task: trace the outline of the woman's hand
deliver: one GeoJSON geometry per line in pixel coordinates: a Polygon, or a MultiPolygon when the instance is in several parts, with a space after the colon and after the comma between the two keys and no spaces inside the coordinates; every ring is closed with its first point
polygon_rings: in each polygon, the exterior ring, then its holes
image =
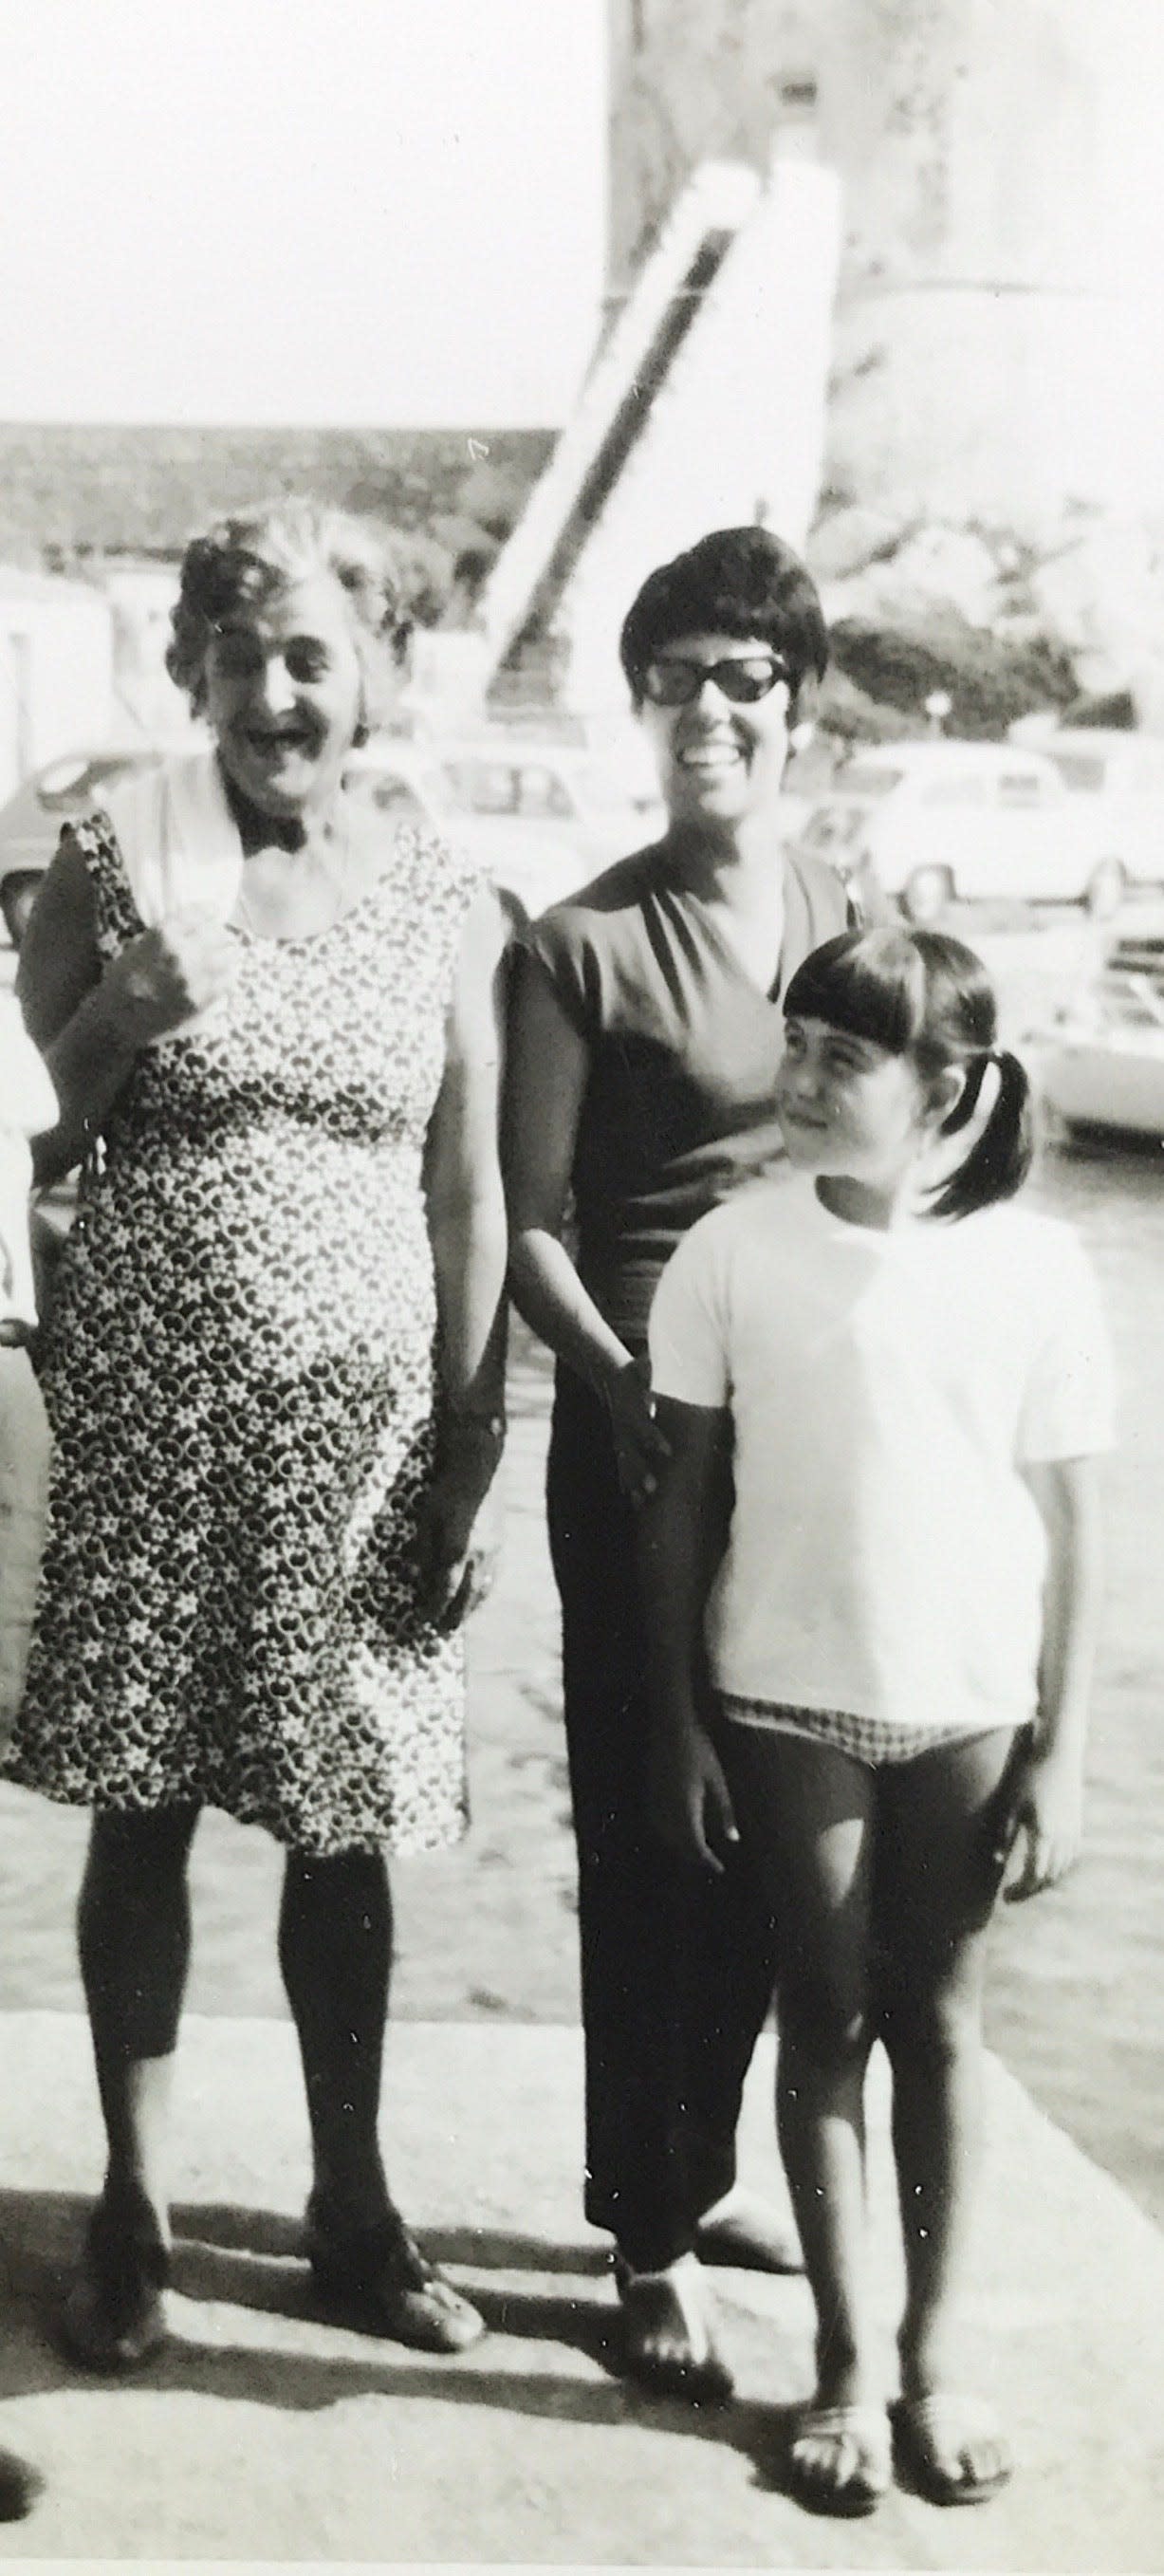
{"type": "Polygon", "coordinates": [[[487,1598],[495,1578],[501,1539],[501,1506],[495,1480],[497,1448],[474,1438],[459,1445],[454,1439],[439,1459],[420,1509],[415,1552],[418,1603],[424,1617],[446,1633],[455,1629],[487,1598]]]}
{"type": "Polygon", "coordinates": [[[670,1446],[658,1424],[650,1391],[648,1361],[629,1360],[603,1380],[602,1391],[611,1427],[620,1486],[632,1502],[639,1505],[655,1493],[661,1468],[670,1454],[670,1446]]]}
{"type": "Polygon", "coordinates": [[[140,1047],[174,1032],[209,1007],[232,983],[238,967],[238,947],[216,914],[201,906],[177,909],[126,945],[107,970],[105,986],[125,1036],[140,1047]]]}
{"type": "Polygon", "coordinates": [[[720,1760],[703,1726],[693,1716],[674,1726],[657,1726],[652,1737],[648,1773],[648,1811],[654,1831],[675,1857],[722,1875],[724,1867],[723,1851],[740,1840],[730,1794],[720,1760]]]}
{"type": "Polygon", "coordinates": [[[1079,1759],[1071,1748],[1033,1750],[1017,1765],[998,1819],[993,1852],[994,1865],[1002,1872],[1020,1836],[1026,1840],[1021,1872],[1002,1892],[1010,1903],[1024,1900],[1059,1882],[1076,1862],[1082,1843],[1082,1779],[1079,1759]]]}

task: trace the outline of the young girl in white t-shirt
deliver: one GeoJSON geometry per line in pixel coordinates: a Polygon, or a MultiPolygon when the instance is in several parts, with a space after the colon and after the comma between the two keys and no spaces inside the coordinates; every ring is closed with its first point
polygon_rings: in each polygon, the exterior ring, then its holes
{"type": "Polygon", "coordinates": [[[650,1323],[653,1384],[670,1455],[643,1521],[643,1568],[656,1709],[655,1823],[670,1845],[712,1868],[738,1839],[777,1925],[778,2127],[817,2313],[817,2388],[791,2439],[789,2479],[803,2502],[834,2514],[871,2511],[898,2465],[935,2502],[980,2502],[1010,2476],[1008,2448],[992,2409],[962,2385],[955,2334],[980,2123],[981,1989],[985,1933],[1012,1845],[1024,1839],[1023,1864],[1007,1893],[1025,1897],[1061,1878],[1079,1850],[1084,1729],[1099,1587],[1094,1454],[1109,1443],[1109,1365],[1092,1276],[1069,1228],[1011,1205],[1032,1159],[1027,1075],[996,1043],[996,1002],[982,963],[958,940],[891,927],[842,934],[812,955],[789,984],[777,1105],[793,1176],[759,1181],[696,1225],[663,1273],[650,1323]],[[888,2053],[907,2284],[896,2404],[878,2383],[865,2278],[864,2078],[875,2039],[888,2053]]]}

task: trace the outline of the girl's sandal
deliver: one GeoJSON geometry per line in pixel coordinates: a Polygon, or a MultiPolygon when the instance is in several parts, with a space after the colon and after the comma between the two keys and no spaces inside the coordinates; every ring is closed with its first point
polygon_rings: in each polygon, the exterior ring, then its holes
{"type": "Polygon", "coordinates": [[[890,2423],[885,2409],[872,2403],[853,2403],[829,2407],[808,2406],[801,2413],[792,2434],[788,2454],[788,2487],[795,2500],[810,2512],[843,2518],[861,2518],[875,2511],[890,2487],[892,2470],[890,2423]]]}
{"type": "Polygon", "coordinates": [[[1013,2461],[993,2408],[984,2400],[939,2389],[921,2397],[898,2400],[891,2411],[895,2457],[908,2480],[926,2500],[941,2506],[969,2506],[987,2501],[1006,2485],[1013,2473],[1013,2461]]]}
{"type": "Polygon", "coordinates": [[[167,2338],[163,2294],[170,2273],[170,2252],[159,2236],[116,2219],[102,2201],[90,2217],[81,2267],[59,2320],[61,2339],[70,2357],[92,2371],[119,2374],[136,2370],[167,2338]]]}
{"type": "Polygon", "coordinates": [[[622,2315],[622,2357],[624,2369],[639,2385],[660,2396],[675,2397],[692,2404],[715,2406],[727,2403],[734,2394],[734,2378],[716,2342],[694,2259],[655,2273],[632,2272],[621,2257],[616,2257],[615,2270],[622,2315]]]}
{"type": "Polygon", "coordinates": [[[308,2207],[304,2247],[319,2287],[352,2313],[364,2329],[430,2353],[451,2354],[467,2350],[485,2334],[484,2318],[423,2253],[395,2208],[368,2224],[344,2230],[314,2194],[308,2207]]]}

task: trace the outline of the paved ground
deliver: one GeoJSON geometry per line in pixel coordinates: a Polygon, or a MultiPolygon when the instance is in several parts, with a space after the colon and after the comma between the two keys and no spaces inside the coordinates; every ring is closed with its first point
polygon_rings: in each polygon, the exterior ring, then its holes
{"type": "MultiPolygon", "coordinates": [[[[0,2020],[0,2084],[6,2101],[0,2203],[5,2273],[0,2432],[42,2462],[49,2491],[29,2522],[0,2531],[0,2558],[409,2562],[1122,2571],[1164,2569],[1164,2239],[995,2066],[991,2075],[994,2215],[971,2322],[975,2368],[1011,2420],[1023,2467],[1009,2494],[979,2512],[944,2513],[897,2491],[872,2523],[841,2525],[809,2518],[779,2491],[778,2453],[788,2408],[809,2383],[809,2307],[803,2283],[721,2276],[739,2403],[715,2418],[636,2396],[616,2376],[610,2287],[574,2201],[581,2061],[572,2029],[402,2024],[392,2034],[388,2142],[402,2203],[489,2312],[492,2335],[464,2360],[438,2364],[321,2319],[295,2251],[305,2140],[291,2033],[280,2023],[191,2019],[181,2055],[179,2231],[173,2343],[132,2386],[85,2382],[57,2358],[44,2332],[98,2167],[98,2138],[85,2033],[73,2016],[25,2014],[0,2020]]],[[[876,2095],[873,2161],[880,2307],[890,2330],[898,2285],[881,2096],[876,2095]]],[[[743,2128],[745,2171],[771,2179],[769,2043],[755,2070],[743,2128]]]]}

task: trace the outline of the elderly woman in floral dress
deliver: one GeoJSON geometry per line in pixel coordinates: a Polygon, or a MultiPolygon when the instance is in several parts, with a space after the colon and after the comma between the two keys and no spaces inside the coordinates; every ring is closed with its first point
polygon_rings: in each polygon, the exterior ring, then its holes
{"type": "Polygon", "coordinates": [[[169,663],[214,737],[211,751],[167,764],[61,838],[21,952],[20,995],[63,1104],[42,1167],[86,1160],[80,1212],[57,1275],[43,1376],[57,1450],[40,1618],[9,1776],[95,1812],[80,1908],[81,1959],[108,2143],[107,2171],[64,2322],[71,2349],[95,2368],[130,2368],[160,2341],[170,2257],[167,2100],[188,1958],[187,1856],[205,1804],[266,1828],[286,1850],[278,1951],[303,2059],[314,2166],[305,2245],[320,2282],[372,2328],[434,2351],[460,2350],[482,2331],[479,2315],[424,2255],[390,2200],[376,2125],[392,1934],[384,1854],[446,1845],[464,1825],[461,1620],[487,1579],[490,1489],[502,1435],[505,1232],[497,1153],[500,1005],[508,924],[498,898],[431,836],[386,824],[353,784],[349,754],[398,689],[408,633],[389,549],[365,523],[289,501],[220,523],[186,550],[169,663]]]}

